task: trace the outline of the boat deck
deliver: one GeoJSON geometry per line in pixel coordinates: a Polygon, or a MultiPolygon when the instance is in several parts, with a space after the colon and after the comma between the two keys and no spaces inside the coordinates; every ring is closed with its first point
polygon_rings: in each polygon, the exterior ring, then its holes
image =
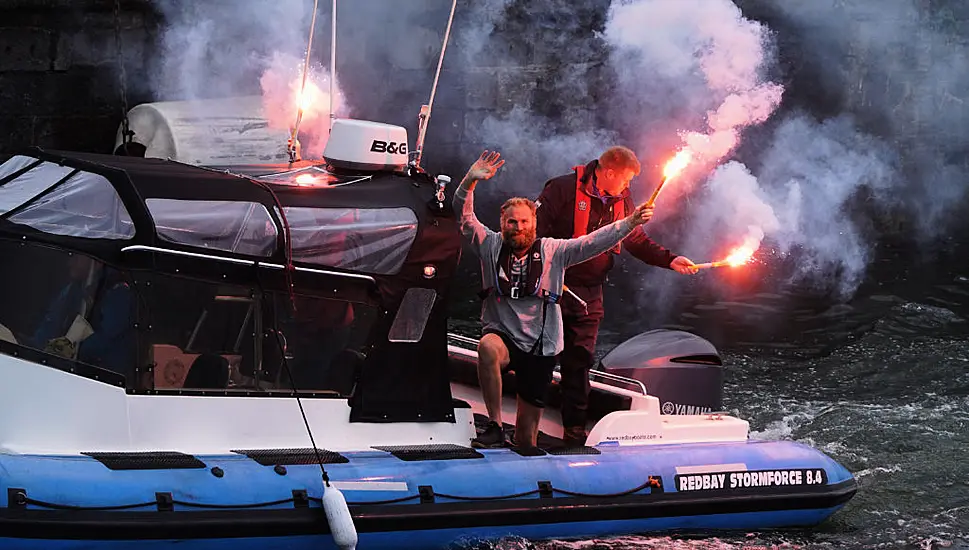
{"type": "MultiPolygon", "coordinates": [[[[553,454],[565,451],[567,448],[561,438],[555,437],[541,431],[540,430],[537,439],[537,447],[546,453],[553,454]]],[[[474,419],[476,431],[480,434],[485,428],[488,422],[488,416],[478,413],[474,413],[474,419]]],[[[590,454],[594,454],[598,451],[591,447],[576,447],[574,448],[568,448],[570,454],[584,454],[583,452],[590,454]]],[[[515,430],[514,425],[502,422],[506,433],[513,438],[515,430]]]]}

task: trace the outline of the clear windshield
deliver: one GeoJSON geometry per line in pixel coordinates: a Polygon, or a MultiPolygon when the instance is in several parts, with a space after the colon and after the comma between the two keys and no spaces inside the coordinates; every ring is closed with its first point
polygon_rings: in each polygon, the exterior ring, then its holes
{"type": "Polygon", "coordinates": [[[51,234],[74,237],[123,240],[133,238],[135,229],[129,214],[111,183],[101,175],[48,162],[42,162],[26,171],[22,171],[37,163],[36,159],[17,155],[0,166],[0,191],[0,216],[5,216],[9,221],[51,234]]]}
{"type": "Polygon", "coordinates": [[[291,235],[294,261],[377,274],[395,274],[399,272],[416,237],[418,225],[417,217],[411,209],[402,207],[373,209],[345,208],[286,207],[284,211],[291,235]]]}

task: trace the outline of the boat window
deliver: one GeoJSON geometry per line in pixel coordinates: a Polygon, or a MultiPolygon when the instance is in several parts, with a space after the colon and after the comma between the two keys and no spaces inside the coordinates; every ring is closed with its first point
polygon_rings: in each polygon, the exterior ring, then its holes
{"type": "Polygon", "coordinates": [[[142,285],[151,330],[145,333],[145,346],[149,351],[148,363],[154,365],[149,387],[156,390],[188,390],[257,391],[290,390],[293,386],[289,377],[291,373],[300,392],[327,392],[335,396],[346,396],[351,391],[356,370],[362,363],[367,337],[376,314],[373,307],[341,300],[297,295],[295,313],[289,294],[261,293],[254,289],[235,285],[223,285],[162,274],[152,274],[150,284],[142,285]]]}
{"type": "Polygon", "coordinates": [[[159,237],[167,241],[205,249],[225,251],[250,256],[269,257],[275,252],[278,232],[269,212],[262,204],[242,201],[221,201],[162,199],[146,199],[146,204],[153,219],[159,237]]]}
{"type": "Polygon", "coordinates": [[[284,347],[286,364],[267,362],[268,375],[276,379],[276,387],[290,389],[294,387],[301,392],[330,392],[347,397],[352,390],[356,377],[363,365],[368,338],[378,312],[373,306],[344,300],[298,295],[293,300],[288,294],[276,293],[271,295],[276,320],[277,350],[284,347]],[[291,372],[293,383],[289,379],[291,372]]]}
{"type": "Polygon", "coordinates": [[[102,175],[81,171],[8,218],[12,222],[28,226],[47,233],[75,237],[119,240],[132,238],[135,234],[135,227],[128,212],[111,183],[102,175]]]}
{"type": "Polygon", "coordinates": [[[403,342],[410,343],[419,342],[423,335],[426,324],[436,299],[436,293],[433,289],[419,288],[409,288],[406,292],[393,323],[388,334],[388,341],[393,342],[403,342]]]}
{"type": "Polygon", "coordinates": [[[413,211],[405,207],[372,209],[346,208],[284,207],[285,220],[289,225],[294,261],[375,274],[396,274],[401,269],[417,233],[418,221],[413,211]]]}
{"type": "Polygon", "coordinates": [[[16,155],[3,162],[0,166],[0,186],[2,186],[8,178],[12,178],[13,174],[22,171],[30,169],[32,165],[39,165],[40,161],[35,158],[22,155],[16,155]]]}
{"type": "Polygon", "coordinates": [[[37,162],[37,159],[18,155],[10,159],[0,166],[0,181],[5,182],[0,188],[0,215],[3,215],[32,199],[74,171],[73,168],[62,166],[49,162],[43,162],[25,172],[20,171],[37,162]],[[12,180],[6,181],[10,176],[15,176],[12,180]]]}
{"type": "MultiPolygon", "coordinates": [[[[145,332],[143,346],[147,351],[147,363],[152,366],[147,388],[159,390],[196,389],[223,390],[243,386],[240,372],[247,368],[251,371],[257,360],[257,348],[253,335],[260,328],[258,324],[261,303],[251,289],[241,286],[219,285],[203,281],[157,273],[143,275],[138,284],[143,291],[147,322],[152,328],[145,332]]],[[[257,388],[255,383],[246,389],[257,388]]]]}
{"type": "Polygon", "coordinates": [[[0,339],[41,352],[37,357],[42,362],[45,355],[52,355],[90,365],[122,375],[131,381],[137,371],[137,299],[128,274],[108,266],[93,258],[51,247],[3,240],[0,244],[0,273],[7,284],[0,285],[0,339]],[[30,266],[30,271],[43,276],[24,277],[23,266],[30,266]]]}

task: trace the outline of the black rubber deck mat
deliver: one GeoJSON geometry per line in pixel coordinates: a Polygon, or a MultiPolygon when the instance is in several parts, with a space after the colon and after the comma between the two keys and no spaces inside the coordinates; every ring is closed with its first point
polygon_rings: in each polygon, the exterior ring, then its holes
{"type": "Polygon", "coordinates": [[[388,446],[375,446],[372,448],[391,453],[396,457],[405,461],[443,460],[483,458],[483,455],[472,448],[453,444],[434,444],[430,445],[388,446]]]}
{"type": "Polygon", "coordinates": [[[538,447],[511,447],[512,451],[521,456],[527,457],[542,456],[546,455],[545,451],[538,447]]]}
{"type": "Polygon", "coordinates": [[[192,455],[178,452],[164,451],[150,451],[148,452],[82,452],[81,454],[93,458],[112,470],[153,470],[176,469],[189,469],[206,468],[205,463],[192,455]]]}
{"type": "Polygon", "coordinates": [[[579,446],[577,447],[553,447],[545,449],[550,455],[598,455],[602,453],[599,450],[593,447],[583,446],[579,446]]]}
{"type": "Polygon", "coordinates": [[[264,466],[285,465],[297,465],[318,464],[320,460],[324,464],[333,464],[348,463],[349,459],[336,452],[318,448],[319,458],[312,448],[282,448],[280,449],[264,449],[232,450],[231,452],[244,455],[264,466]]]}

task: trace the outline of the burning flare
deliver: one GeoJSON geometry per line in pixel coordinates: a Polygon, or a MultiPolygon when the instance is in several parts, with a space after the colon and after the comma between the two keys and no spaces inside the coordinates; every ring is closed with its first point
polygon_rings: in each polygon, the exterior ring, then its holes
{"type": "Polygon", "coordinates": [[[647,202],[647,206],[653,206],[660,191],[667,181],[674,178],[678,175],[688,166],[692,159],[693,155],[689,149],[681,149],[664,167],[663,174],[663,178],[647,202]]]}
{"type": "MultiPolygon", "coordinates": [[[[329,134],[330,96],[328,89],[330,76],[325,69],[311,67],[306,79],[305,88],[302,87],[302,60],[285,54],[276,53],[260,78],[263,111],[262,115],[269,124],[270,129],[284,131],[291,140],[297,116],[301,119],[297,138],[302,144],[302,150],[298,156],[302,158],[321,158],[329,134]]],[[[344,100],[342,93],[337,86],[333,100],[333,110],[340,113],[344,100]]]]}
{"type": "Polygon", "coordinates": [[[299,87],[294,85],[294,102],[298,108],[302,110],[304,118],[312,118],[316,115],[324,113],[328,113],[328,105],[323,105],[321,109],[320,103],[322,99],[328,99],[316,84],[311,81],[307,81],[305,90],[300,94],[299,87]]]}
{"type": "Polygon", "coordinates": [[[751,259],[756,250],[752,247],[746,245],[737,248],[723,260],[724,263],[733,267],[737,267],[746,263],[751,259]]]}
{"type": "Polygon", "coordinates": [[[295,179],[295,183],[299,185],[312,185],[316,183],[316,178],[311,174],[299,174],[295,179]]]}
{"type": "Polygon", "coordinates": [[[760,242],[763,237],[763,233],[757,228],[751,227],[751,233],[745,239],[743,244],[735,248],[725,259],[718,261],[705,263],[696,265],[696,269],[703,269],[728,266],[733,267],[738,267],[744,265],[750,261],[760,245],[760,242]]]}
{"type": "Polygon", "coordinates": [[[692,160],[693,154],[690,149],[682,149],[669,161],[665,164],[663,173],[664,177],[664,181],[674,178],[686,168],[692,160]]]}

